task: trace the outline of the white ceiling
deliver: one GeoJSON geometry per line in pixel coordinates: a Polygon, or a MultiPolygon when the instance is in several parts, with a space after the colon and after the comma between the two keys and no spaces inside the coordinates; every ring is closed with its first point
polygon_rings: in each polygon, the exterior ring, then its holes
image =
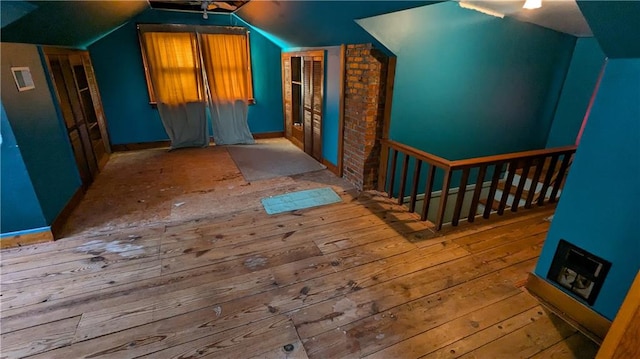
{"type": "Polygon", "coordinates": [[[488,9],[494,12],[500,13],[518,20],[531,23],[575,36],[580,37],[589,37],[593,35],[575,0],[542,0],[542,7],[537,9],[528,10],[523,8],[525,0],[464,0],[464,2],[472,4],[480,8],[488,9]]]}

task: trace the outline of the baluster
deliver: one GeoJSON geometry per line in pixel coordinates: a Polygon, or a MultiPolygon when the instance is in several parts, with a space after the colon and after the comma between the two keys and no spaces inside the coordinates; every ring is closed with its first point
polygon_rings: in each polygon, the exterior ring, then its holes
{"type": "Polygon", "coordinates": [[[490,188],[487,199],[487,202],[484,209],[483,218],[488,219],[490,216],[497,187],[500,177],[502,170],[503,163],[496,163],[495,165],[490,188]]]}
{"type": "Polygon", "coordinates": [[[401,181],[398,199],[398,204],[401,205],[404,203],[404,195],[406,184],[408,168],[409,158],[410,158],[408,154],[404,154],[403,166],[402,170],[401,181]]]}
{"type": "Polygon", "coordinates": [[[479,172],[476,181],[474,192],[468,217],[468,222],[474,222],[480,195],[482,191],[483,184],[486,173],[487,165],[483,165],[479,168],[479,172]]]}
{"type": "Polygon", "coordinates": [[[540,178],[546,157],[538,157],[535,161],[536,165],[536,169],[532,178],[531,179],[531,183],[524,207],[527,209],[531,208],[532,202],[535,196],[536,191],[540,178]]]}
{"type": "Polygon", "coordinates": [[[557,176],[554,182],[553,189],[550,196],[549,201],[551,203],[555,202],[558,192],[563,181],[565,175],[570,163],[571,158],[571,154],[564,154],[562,162],[557,176]]]}
{"type": "Polygon", "coordinates": [[[410,199],[409,210],[411,212],[415,212],[415,207],[418,189],[419,187],[419,180],[422,163],[422,161],[416,158],[416,163],[414,171],[413,179],[413,183],[411,195],[410,199]]]}
{"type": "Polygon", "coordinates": [[[378,174],[378,190],[381,192],[386,192],[386,186],[387,176],[389,151],[389,146],[383,141],[381,141],[380,164],[378,174]]]}
{"type": "Polygon", "coordinates": [[[435,226],[435,230],[439,231],[442,227],[444,219],[445,210],[449,192],[449,188],[452,172],[449,168],[446,168],[443,183],[441,194],[440,203],[437,214],[435,226]]]}
{"type": "Polygon", "coordinates": [[[435,172],[436,167],[430,164],[427,176],[425,188],[425,192],[423,202],[423,207],[421,216],[421,220],[424,221],[427,219],[428,211],[432,195],[435,172]]]}
{"type": "Polygon", "coordinates": [[[391,160],[391,175],[389,181],[388,198],[391,198],[393,195],[396,167],[396,163],[398,155],[398,151],[396,149],[392,149],[393,153],[391,160]]]}
{"type": "Polygon", "coordinates": [[[452,225],[457,226],[459,221],[460,215],[465,194],[469,175],[469,168],[464,168],[462,172],[462,176],[461,178],[457,196],[456,197],[456,201],[454,209],[454,212],[452,220],[452,225]]]}
{"type": "Polygon", "coordinates": [[[498,215],[503,215],[507,202],[510,192],[517,165],[517,160],[514,160],[509,164],[508,169],[509,172],[505,181],[505,186],[502,195],[499,207],[497,211],[498,215]]]}
{"type": "Polygon", "coordinates": [[[545,193],[550,192],[549,202],[556,202],[572,160],[573,147],[569,146],[554,151],[544,150],[527,151],[519,153],[482,157],[457,161],[449,161],[410,147],[383,139],[381,143],[381,163],[378,169],[378,190],[386,191],[389,198],[396,197],[396,202],[400,205],[406,204],[410,212],[419,212],[417,205],[423,167],[428,165],[421,216],[421,220],[434,219],[435,230],[441,230],[445,220],[454,171],[461,170],[458,192],[450,212],[452,226],[457,226],[461,218],[465,200],[470,203],[467,220],[472,223],[478,214],[478,205],[484,192],[484,182],[492,166],[491,185],[488,191],[487,202],[482,215],[486,220],[496,208],[499,215],[503,215],[512,198],[510,212],[518,212],[521,202],[527,210],[536,204],[543,205],[546,198],[545,193]],[[439,167],[444,171],[441,195],[437,209],[432,207],[432,194],[435,183],[435,176],[439,167]],[[473,180],[469,176],[476,167],[478,171],[472,198],[465,198],[469,183],[473,180]],[[497,198],[498,188],[503,188],[502,198],[497,198]],[[520,181],[515,182],[516,171],[520,171],[520,181]],[[409,168],[413,160],[413,173],[409,175],[409,168]],[[435,216],[428,216],[431,208],[435,216]],[[407,188],[410,180],[412,180],[411,188],[407,188]],[[503,178],[503,171],[509,171],[503,178]],[[400,165],[400,155],[404,157],[400,165]],[[538,187],[542,187],[540,191],[536,191],[538,187]]]}
{"type": "Polygon", "coordinates": [[[545,177],[542,188],[539,195],[537,203],[539,206],[543,205],[545,199],[546,193],[550,185],[557,162],[559,158],[559,154],[554,154],[551,158],[550,164],[545,177]]]}
{"type": "Polygon", "coordinates": [[[514,201],[510,211],[517,212],[519,206],[519,202],[522,196],[523,191],[526,183],[532,162],[532,158],[525,159],[522,171],[516,192],[514,197],[514,201]]]}

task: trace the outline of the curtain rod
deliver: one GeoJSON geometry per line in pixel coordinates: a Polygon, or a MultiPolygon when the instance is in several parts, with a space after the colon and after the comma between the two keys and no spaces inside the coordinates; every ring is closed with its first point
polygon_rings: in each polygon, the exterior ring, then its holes
{"type": "Polygon", "coordinates": [[[239,34],[243,35],[249,33],[248,29],[246,27],[236,26],[227,26],[205,25],[170,24],[137,24],[137,29],[142,32],[190,32],[216,34],[239,34]]]}

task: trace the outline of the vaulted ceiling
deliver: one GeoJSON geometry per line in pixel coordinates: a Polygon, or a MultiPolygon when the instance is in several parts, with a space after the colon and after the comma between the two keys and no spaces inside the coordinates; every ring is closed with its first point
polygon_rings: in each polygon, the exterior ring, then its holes
{"type": "Polygon", "coordinates": [[[575,0],[542,0],[542,7],[535,9],[524,9],[525,0],[459,0],[460,3],[466,3],[481,9],[487,9],[499,14],[513,18],[523,22],[528,22],[560,32],[569,34],[578,37],[591,37],[592,33],[575,0]]]}
{"type": "Polygon", "coordinates": [[[281,47],[306,47],[339,45],[343,43],[364,43],[377,41],[357,24],[354,20],[439,2],[442,1],[280,1],[268,0],[266,1],[251,1],[236,12],[237,16],[252,25],[272,35],[281,47]]]}
{"type": "Polygon", "coordinates": [[[611,58],[640,58],[640,1],[580,1],[578,4],[600,45],[607,56],[611,58]]]}
{"type": "MultiPolygon", "coordinates": [[[[354,20],[439,2],[435,1],[309,1],[252,0],[237,9],[233,16],[248,23],[283,48],[325,46],[347,43],[376,42],[373,38],[363,29],[354,20]]],[[[0,8],[1,14],[2,42],[18,42],[84,48],[130,20],[151,7],[148,0],[39,1],[13,0],[1,0],[0,8]]],[[[587,36],[591,30],[608,57],[640,57],[640,1],[577,1],[577,8],[574,0],[542,0],[543,7],[535,12],[520,11],[523,0],[467,0],[480,6],[489,7],[521,21],[531,22],[576,36],[587,36]]],[[[224,7],[224,3],[241,3],[236,1],[211,1],[218,9],[224,7]]],[[[197,5],[200,1],[188,1],[197,5]]]]}
{"type": "Polygon", "coordinates": [[[84,47],[100,37],[127,22],[133,17],[150,6],[146,0],[109,1],[13,1],[2,1],[1,5],[2,15],[2,41],[30,43],[75,47],[84,47]],[[5,17],[12,19],[10,23],[5,24],[5,17]]]}

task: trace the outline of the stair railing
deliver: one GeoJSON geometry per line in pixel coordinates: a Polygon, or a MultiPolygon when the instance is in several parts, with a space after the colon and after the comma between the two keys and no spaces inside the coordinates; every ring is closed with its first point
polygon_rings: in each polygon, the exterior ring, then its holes
{"type": "Polygon", "coordinates": [[[484,183],[491,170],[489,191],[487,197],[481,199],[487,201],[482,216],[485,220],[490,217],[499,182],[505,177],[504,188],[497,210],[497,215],[502,215],[507,207],[508,196],[513,186],[515,190],[511,212],[517,212],[520,199],[525,201],[524,208],[529,209],[535,204],[540,205],[555,202],[571,162],[577,146],[570,146],[520,152],[452,161],[388,139],[381,139],[381,158],[378,181],[378,189],[388,194],[389,198],[396,196],[398,204],[404,205],[409,176],[412,180],[408,204],[409,212],[416,212],[418,192],[425,192],[422,204],[421,219],[426,221],[429,210],[433,204],[432,197],[436,183],[436,175],[442,175],[441,193],[434,222],[436,230],[440,230],[444,224],[446,207],[453,186],[452,179],[460,173],[456,198],[451,222],[452,226],[457,226],[460,220],[465,195],[471,172],[477,170],[474,188],[467,218],[468,222],[474,222],[484,183]],[[516,170],[520,171],[521,180],[517,185],[513,183],[516,170]],[[428,166],[422,191],[422,168],[428,166]],[[524,196],[527,179],[529,177],[529,191],[524,196]],[[540,192],[536,191],[538,184],[542,185],[540,192]],[[552,188],[548,199],[546,194],[552,188]],[[397,179],[397,170],[401,170],[397,179]],[[534,175],[528,177],[532,170],[534,175]],[[412,158],[413,166],[409,166],[412,158]],[[400,167],[399,160],[403,160],[400,167]]]}

